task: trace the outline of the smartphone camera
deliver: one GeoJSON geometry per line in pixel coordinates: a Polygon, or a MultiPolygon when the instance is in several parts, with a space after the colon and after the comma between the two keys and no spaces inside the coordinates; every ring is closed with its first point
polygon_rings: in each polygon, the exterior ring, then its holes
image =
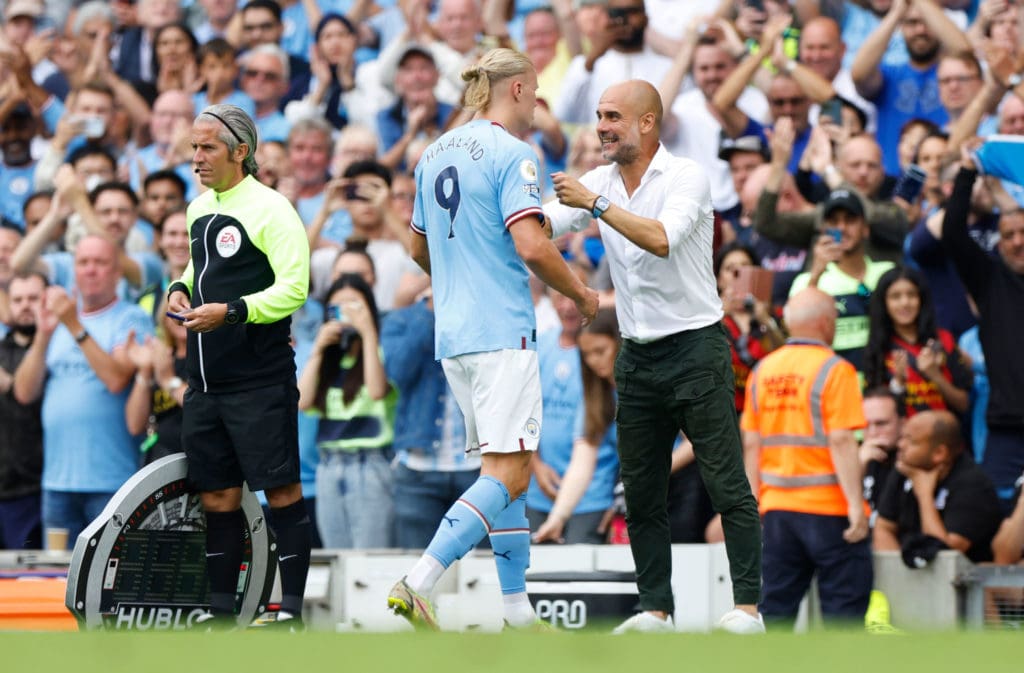
{"type": "Polygon", "coordinates": [[[344,186],[344,193],[345,199],[351,201],[355,200],[358,201],[366,201],[367,199],[358,193],[358,185],[355,183],[349,183],[344,186]]]}
{"type": "Polygon", "coordinates": [[[105,123],[103,119],[99,117],[89,116],[79,118],[82,124],[82,132],[87,138],[94,139],[102,138],[105,133],[105,123]]]}
{"type": "Polygon", "coordinates": [[[842,231],[837,228],[826,228],[825,233],[829,235],[836,244],[840,244],[842,241],[842,231]]]}
{"type": "Polygon", "coordinates": [[[911,164],[907,168],[903,175],[898,180],[893,192],[893,197],[900,197],[908,203],[913,203],[921,193],[926,176],[926,173],[919,165],[911,164]]]}
{"type": "Polygon", "coordinates": [[[329,321],[341,322],[345,322],[345,316],[340,305],[332,304],[327,307],[327,313],[329,321]]]}
{"type": "Polygon", "coordinates": [[[820,111],[820,117],[824,119],[826,118],[838,125],[842,125],[842,101],[837,97],[835,97],[821,104],[820,111]]]}

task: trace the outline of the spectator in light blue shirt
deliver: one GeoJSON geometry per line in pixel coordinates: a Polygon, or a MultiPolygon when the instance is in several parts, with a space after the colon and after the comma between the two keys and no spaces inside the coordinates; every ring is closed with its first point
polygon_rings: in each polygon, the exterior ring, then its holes
{"type": "Polygon", "coordinates": [[[44,310],[38,322],[36,338],[15,374],[14,396],[23,405],[43,397],[42,419],[44,432],[43,519],[45,529],[64,529],[70,542],[103,509],[112,494],[133,474],[138,464],[138,439],[129,434],[125,418],[125,405],[135,369],[123,345],[130,338],[142,339],[153,332],[149,316],[140,308],[117,298],[117,286],[120,275],[117,246],[101,236],[87,236],[79,242],[75,255],[75,279],[80,305],[61,287],[48,288],[44,310]]]}
{"type": "Polygon", "coordinates": [[[0,125],[0,151],[4,160],[0,166],[0,194],[4,195],[0,203],[0,215],[24,230],[24,222],[22,210],[25,201],[32,192],[33,182],[36,162],[32,159],[30,148],[32,140],[38,130],[38,124],[31,110],[25,105],[19,105],[10,112],[0,125]]]}

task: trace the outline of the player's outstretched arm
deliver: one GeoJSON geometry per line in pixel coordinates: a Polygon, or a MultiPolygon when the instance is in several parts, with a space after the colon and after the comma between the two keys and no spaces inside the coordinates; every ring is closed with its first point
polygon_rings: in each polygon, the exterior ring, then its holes
{"type": "Polygon", "coordinates": [[[595,316],[598,306],[598,297],[596,292],[587,286],[571,271],[553,243],[542,230],[539,218],[530,216],[516,221],[509,229],[513,239],[517,252],[530,269],[543,281],[557,291],[574,300],[588,324],[595,316]]]}

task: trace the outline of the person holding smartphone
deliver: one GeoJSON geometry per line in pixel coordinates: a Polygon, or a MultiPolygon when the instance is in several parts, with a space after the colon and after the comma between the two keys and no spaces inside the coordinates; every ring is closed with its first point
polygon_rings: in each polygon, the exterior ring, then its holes
{"type": "Polygon", "coordinates": [[[720,247],[714,258],[714,271],[725,315],[722,322],[729,340],[735,384],[736,407],[738,414],[743,412],[746,380],[754,366],[766,355],[783,344],[785,337],[772,315],[771,302],[772,272],[761,268],[753,249],[735,241],[720,247]],[[752,279],[754,273],[759,273],[762,280],[755,289],[752,279]]]}
{"type": "Polygon", "coordinates": [[[315,412],[320,418],[317,435],[317,445],[321,456],[317,471],[317,519],[322,540],[326,548],[349,549],[385,548],[392,546],[394,518],[391,463],[395,404],[398,395],[386,378],[379,342],[380,320],[372,290],[361,276],[345,273],[329,287],[326,297],[324,318],[299,381],[299,410],[315,412]]]}

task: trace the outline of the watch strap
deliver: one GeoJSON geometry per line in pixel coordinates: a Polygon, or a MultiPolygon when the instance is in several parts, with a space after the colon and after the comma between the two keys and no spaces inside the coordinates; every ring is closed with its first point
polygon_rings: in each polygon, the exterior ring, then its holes
{"type": "Polygon", "coordinates": [[[234,312],[238,317],[236,324],[243,324],[247,322],[248,314],[247,306],[244,300],[240,299],[227,302],[227,308],[229,312],[234,312]]]}

